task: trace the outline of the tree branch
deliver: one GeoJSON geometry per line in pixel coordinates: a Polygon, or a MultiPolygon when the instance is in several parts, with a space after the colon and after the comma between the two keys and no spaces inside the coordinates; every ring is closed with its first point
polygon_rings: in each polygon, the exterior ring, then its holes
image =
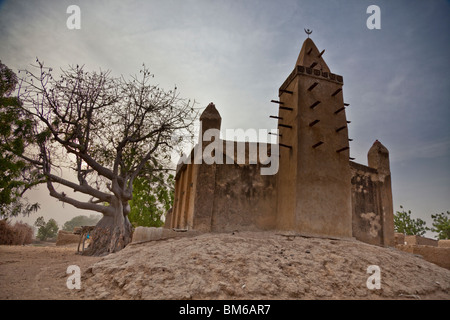
{"type": "Polygon", "coordinates": [[[112,215],[111,208],[108,206],[103,206],[92,203],[86,202],[82,202],[69,197],[64,193],[58,193],[54,188],[50,180],[48,180],[47,183],[47,187],[49,191],[51,196],[63,202],[68,203],[72,205],[77,208],[81,209],[90,210],[94,211],[99,212],[105,215],[112,215]]]}
{"type": "Polygon", "coordinates": [[[160,131],[157,138],[155,143],[151,150],[148,152],[138,165],[133,173],[130,178],[128,184],[127,188],[128,192],[131,192],[133,183],[135,178],[136,178],[142,169],[145,165],[145,164],[151,157],[153,153],[158,147],[160,143],[159,141],[162,134],[162,131],[160,131]]]}
{"type": "Polygon", "coordinates": [[[111,200],[111,195],[100,191],[94,188],[93,188],[86,184],[82,185],[79,185],[57,176],[50,173],[46,173],[45,175],[54,182],[56,182],[63,185],[73,189],[75,191],[83,193],[91,196],[97,198],[103,202],[108,202],[108,204],[111,200]]]}

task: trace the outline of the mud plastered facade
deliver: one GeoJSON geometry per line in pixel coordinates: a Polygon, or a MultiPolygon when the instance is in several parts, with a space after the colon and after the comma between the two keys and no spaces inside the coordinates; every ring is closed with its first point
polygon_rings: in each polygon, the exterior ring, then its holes
{"type": "MultiPolygon", "coordinates": [[[[349,157],[349,140],[347,126],[346,109],[349,105],[343,101],[343,77],[332,73],[323,58],[324,51],[319,51],[313,41],[309,38],[304,41],[294,69],[279,89],[279,98],[273,102],[278,105],[278,114],[272,117],[277,119],[279,132],[277,148],[270,144],[263,144],[268,153],[275,152],[279,162],[279,169],[275,175],[260,175],[263,164],[250,162],[248,156],[252,142],[233,142],[221,140],[222,144],[235,143],[234,151],[241,147],[246,149],[245,163],[238,162],[236,152],[227,152],[226,147],[222,149],[223,164],[189,163],[180,163],[177,168],[174,207],[166,217],[165,228],[197,230],[204,232],[226,232],[238,230],[270,230],[291,231],[306,235],[348,238],[354,238],[370,244],[389,246],[394,246],[394,233],[391,177],[389,163],[389,152],[379,141],[375,141],[368,153],[368,166],[356,163],[349,157]]],[[[200,116],[201,136],[209,129],[221,130],[221,116],[212,102],[200,116]]],[[[205,149],[210,142],[205,142],[200,139],[197,148],[205,149]]],[[[194,148],[190,156],[194,157],[194,148]]]]}

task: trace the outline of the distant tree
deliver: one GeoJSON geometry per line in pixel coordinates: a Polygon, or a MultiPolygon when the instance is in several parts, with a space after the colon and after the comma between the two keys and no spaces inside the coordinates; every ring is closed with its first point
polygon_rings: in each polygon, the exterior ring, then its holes
{"type": "Polygon", "coordinates": [[[167,211],[172,207],[174,196],[174,176],[170,174],[168,175],[161,172],[157,175],[153,175],[150,177],[140,177],[134,180],[133,198],[130,202],[130,208],[131,208],[129,216],[130,221],[135,227],[139,226],[154,227],[161,227],[163,224],[162,218],[167,211]]]}
{"type": "Polygon", "coordinates": [[[70,220],[66,221],[63,226],[62,230],[69,231],[73,231],[75,227],[88,226],[92,226],[96,225],[101,218],[101,216],[99,215],[91,214],[89,217],[84,215],[80,215],[75,217],[70,220]]]}
{"type": "Polygon", "coordinates": [[[37,238],[41,240],[42,241],[44,241],[49,238],[53,238],[56,237],[59,228],[58,227],[57,223],[54,219],[50,219],[47,223],[44,219],[41,215],[41,217],[38,217],[35,223],[35,226],[38,227],[37,238]]]}
{"type": "MultiPolygon", "coordinates": [[[[426,222],[419,218],[415,219],[411,218],[411,211],[406,212],[405,209],[401,211],[397,211],[394,215],[394,227],[396,232],[405,234],[406,235],[416,235],[421,236],[425,234],[427,230],[430,230],[425,226],[426,222]]],[[[404,209],[401,205],[399,209],[404,209]]]]}
{"type": "Polygon", "coordinates": [[[445,212],[447,213],[442,213],[433,215],[433,213],[431,216],[433,220],[431,231],[438,233],[438,239],[450,239],[450,211],[445,212]]]}
{"type": "Polygon", "coordinates": [[[28,215],[32,212],[39,209],[39,203],[29,203],[23,194],[32,187],[44,181],[35,168],[29,163],[17,156],[17,154],[22,154],[33,139],[32,134],[33,121],[21,110],[19,98],[11,96],[15,89],[18,81],[15,73],[0,61],[0,219],[18,216],[19,214],[28,215]]]}
{"type": "Polygon", "coordinates": [[[5,245],[23,245],[28,244],[32,242],[33,234],[33,228],[27,224],[21,222],[17,222],[13,225],[5,219],[6,220],[0,220],[0,244],[5,245]]]}

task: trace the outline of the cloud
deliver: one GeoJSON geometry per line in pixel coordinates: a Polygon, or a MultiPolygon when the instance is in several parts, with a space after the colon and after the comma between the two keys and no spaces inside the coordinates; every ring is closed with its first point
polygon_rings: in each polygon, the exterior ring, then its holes
{"type": "MultiPolygon", "coordinates": [[[[446,1],[389,1],[381,0],[376,3],[381,8],[382,30],[368,30],[366,25],[368,1],[300,1],[293,0],[271,1],[79,1],[11,1],[0,2],[0,55],[2,61],[14,70],[26,67],[37,56],[55,69],[72,64],[85,64],[89,70],[111,69],[115,75],[136,74],[143,62],[155,76],[155,82],[167,89],[177,85],[182,96],[197,100],[201,108],[213,101],[221,114],[223,128],[275,128],[276,122],[267,117],[277,112],[270,100],[277,98],[278,89],[292,70],[305,36],[303,28],[313,28],[312,37],[318,47],[326,50],[324,57],[332,71],[344,76],[344,99],[350,106],[346,112],[351,123],[349,130],[352,139],[352,156],[363,159],[374,140],[378,139],[389,148],[393,162],[412,163],[418,159],[441,159],[449,155],[450,130],[448,125],[450,90],[448,55],[450,48],[449,20],[450,4],[446,1]],[[75,3],[81,7],[81,30],[68,30],[66,26],[66,7],[75,3]]],[[[408,180],[406,176],[396,175],[397,185],[408,180]]],[[[445,172],[448,167],[439,167],[445,172]]]]}
{"type": "Polygon", "coordinates": [[[414,161],[418,159],[434,159],[442,157],[448,157],[450,154],[450,138],[444,138],[446,139],[431,141],[422,141],[401,146],[397,146],[395,149],[394,156],[390,158],[392,163],[393,162],[414,161]]]}

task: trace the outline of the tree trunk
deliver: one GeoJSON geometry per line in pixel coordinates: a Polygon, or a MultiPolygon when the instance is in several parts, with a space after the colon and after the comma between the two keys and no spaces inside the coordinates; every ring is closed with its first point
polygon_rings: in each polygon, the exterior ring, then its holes
{"type": "MultiPolygon", "coordinates": [[[[100,221],[97,224],[94,230],[90,236],[91,240],[89,247],[84,251],[83,255],[96,256],[104,256],[111,253],[118,252],[131,242],[132,238],[132,226],[128,219],[128,210],[123,210],[122,205],[121,205],[116,208],[114,215],[104,215],[100,221]]],[[[124,207],[127,208],[128,204],[124,207]]]]}

